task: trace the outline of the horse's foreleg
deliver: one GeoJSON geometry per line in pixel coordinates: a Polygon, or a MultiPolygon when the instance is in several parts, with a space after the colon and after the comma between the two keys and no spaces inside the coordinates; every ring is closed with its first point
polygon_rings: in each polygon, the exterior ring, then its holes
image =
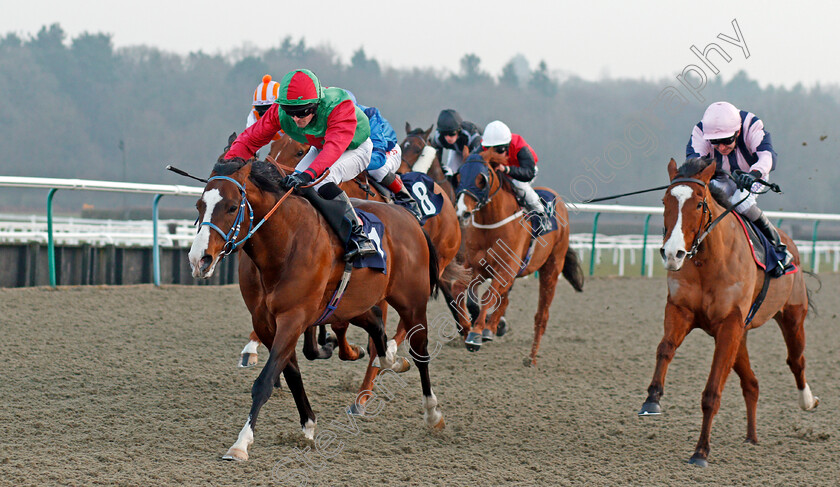
{"type": "Polygon", "coordinates": [[[357,345],[351,345],[347,340],[346,335],[349,324],[348,322],[332,323],[332,328],[336,335],[339,358],[344,361],[354,361],[363,358],[365,355],[364,348],[357,345]]]}
{"type": "Polygon", "coordinates": [[[758,381],[751,367],[747,346],[747,334],[745,333],[740,345],[736,359],[733,368],[740,378],[742,391],[746,406],[747,424],[747,429],[746,442],[754,444],[758,443],[756,431],[756,411],[759,393],[758,381]]]}
{"type": "MultiPolygon", "coordinates": [[[[365,404],[370,398],[374,386],[374,382],[382,369],[374,364],[375,355],[371,354],[367,370],[354,403],[350,408],[350,413],[357,415],[364,415],[365,411],[365,404]]],[[[401,320],[393,337],[392,340],[397,346],[403,342],[407,331],[402,320],[401,320]]],[[[392,367],[393,372],[402,373],[407,371],[411,368],[409,362],[403,357],[397,357],[396,363],[392,367]]],[[[371,350],[376,349],[371,339],[369,346],[371,350]]]]}
{"type": "Polygon", "coordinates": [[[715,336],[715,347],[711,369],[702,397],[701,406],[703,417],[700,435],[694,453],[688,462],[700,466],[706,466],[710,447],[710,436],[713,419],[719,409],[722,392],[729,373],[733,367],[744,336],[743,322],[742,315],[736,311],[727,316],[720,325],[715,336]]]}
{"type": "Polygon", "coordinates": [[[295,354],[293,354],[283,371],[284,376],[289,389],[293,396],[300,415],[300,422],[302,430],[306,438],[313,440],[316,421],[316,418],[306,395],[295,354]]]}
{"type": "Polygon", "coordinates": [[[325,359],[329,359],[332,355],[336,342],[335,338],[331,337],[327,338],[325,336],[324,346],[320,346],[318,335],[319,332],[318,327],[310,326],[304,332],[304,341],[302,349],[304,355],[307,360],[325,359]]]}
{"type": "Polygon", "coordinates": [[[295,347],[300,331],[282,328],[278,326],[268,359],[252,388],[252,405],[246,423],[240,432],[237,440],[228,450],[223,459],[244,461],[248,459],[248,449],[254,441],[254,431],[260,409],[269,398],[280,374],[285,368],[294,352],[295,347]]]}
{"type": "Polygon", "coordinates": [[[238,367],[251,367],[257,364],[258,358],[258,349],[260,342],[258,337],[254,331],[251,331],[248,344],[244,348],[241,353],[241,359],[238,367]]]}
{"type": "Polygon", "coordinates": [[[811,410],[817,407],[819,403],[819,398],[813,395],[805,377],[805,360],[804,355],[805,341],[804,322],[808,306],[802,305],[784,307],[775,317],[784,337],[788,353],[787,363],[794,377],[799,394],[799,405],[804,410],[811,410]]]}
{"type": "Polygon", "coordinates": [[[693,315],[687,310],[668,303],[665,309],[664,334],[657,348],[656,355],[656,364],[652,380],[648,388],[648,396],[638,414],[643,416],[648,415],[661,415],[660,399],[664,392],[664,385],[668,367],[674,356],[676,350],[691,330],[693,315]]]}
{"type": "MultiPolygon", "coordinates": [[[[487,325],[487,318],[488,314],[498,312],[499,308],[503,301],[503,297],[508,293],[513,283],[513,278],[504,275],[504,279],[500,277],[491,280],[489,287],[482,296],[481,301],[481,310],[475,319],[471,330],[468,334],[465,340],[465,345],[468,351],[478,351],[483,342],[483,334],[484,330],[487,325]]],[[[501,312],[498,316],[502,316],[501,312]]],[[[493,333],[492,329],[489,333],[493,333]]]]}

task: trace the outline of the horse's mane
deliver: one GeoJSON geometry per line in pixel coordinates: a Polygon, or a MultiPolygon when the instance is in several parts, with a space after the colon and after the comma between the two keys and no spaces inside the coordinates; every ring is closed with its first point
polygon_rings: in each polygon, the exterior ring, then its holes
{"type": "Polygon", "coordinates": [[[411,130],[411,131],[407,133],[407,136],[418,135],[424,134],[425,132],[426,131],[419,127],[411,130]]]}
{"type": "MultiPolygon", "coordinates": [[[[696,175],[712,164],[716,164],[715,158],[707,157],[699,157],[695,158],[689,158],[678,168],[676,178],[685,177],[691,177],[696,175]]],[[[730,208],[731,204],[722,188],[717,185],[709,184],[709,189],[711,194],[715,201],[726,209],[730,208]]],[[[716,167],[715,177],[720,173],[716,167]]]]}
{"type": "MultiPolygon", "coordinates": [[[[282,184],[283,175],[279,171],[274,165],[265,161],[258,160],[250,162],[251,166],[250,178],[260,190],[274,193],[278,193],[287,189],[282,184]]],[[[213,170],[217,175],[224,176],[228,176],[236,172],[249,163],[240,158],[234,158],[226,160],[220,158],[214,166],[213,170]]]]}

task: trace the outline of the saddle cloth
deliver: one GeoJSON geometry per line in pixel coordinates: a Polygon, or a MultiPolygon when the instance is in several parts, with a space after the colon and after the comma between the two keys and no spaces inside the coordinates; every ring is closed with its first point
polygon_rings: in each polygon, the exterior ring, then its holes
{"type": "Polygon", "coordinates": [[[536,189],[535,191],[540,198],[545,208],[550,221],[550,228],[542,230],[539,223],[539,216],[535,215],[530,215],[531,224],[533,229],[540,229],[535,236],[543,235],[559,229],[559,225],[557,220],[555,217],[555,203],[556,195],[546,190],[536,189]]]}
{"type": "Polygon", "coordinates": [[[376,215],[359,209],[354,210],[362,221],[364,231],[377,248],[378,253],[361,258],[358,258],[353,261],[354,268],[369,268],[379,270],[386,274],[386,264],[387,256],[381,244],[381,240],[384,233],[384,225],[376,215]]]}
{"type": "Polygon", "coordinates": [[[434,181],[428,175],[418,172],[408,172],[401,176],[402,181],[413,197],[423,212],[423,219],[421,224],[425,224],[427,219],[439,214],[443,208],[444,198],[442,194],[435,194],[434,181]]]}
{"type": "Polygon", "coordinates": [[[757,229],[752,222],[743,218],[738,214],[733,212],[740,223],[747,237],[752,252],[753,258],[757,265],[772,276],[777,277],[798,271],[797,265],[790,263],[784,268],[784,273],[775,276],[771,271],[778,266],[778,262],[784,262],[786,255],[785,253],[780,254],[776,251],[774,246],[764,234],[764,233],[757,229]]]}

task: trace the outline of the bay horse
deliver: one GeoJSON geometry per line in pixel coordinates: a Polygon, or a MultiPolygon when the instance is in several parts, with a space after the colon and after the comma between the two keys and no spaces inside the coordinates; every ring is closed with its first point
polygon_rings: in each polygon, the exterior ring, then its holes
{"type": "Polygon", "coordinates": [[[539,272],[539,299],[534,321],[534,336],[530,354],[524,361],[525,366],[536,366],[539,344],[547,326],[549,310],[560,274],[580,293],[583,289],[583,273],[576,253],[569,246],[568,212],[561,198],[550,189],[540,188],[555,194],[553,218],[559,222],[557,230],[536,236],[527,215],[523,214],[506,177],[496,168],[507,161],[506,157],[491,150],[484,150],[479,158],[471,155],[459,170],[460,180],[457,190],[456,212],[464,224],[467,260],[470,268],[483,279],[491,279],[491,284],[480,300],[481,309],[467,335],[465,344],[470,351],[478,350],[483,341],[493,338],[497,331],[499,322],[509,303],[509,294],[515,278],[539,272]],[[488,313],[494,308],[488,322],[488,313]]]}
{"type": "Polygon", "coordinates": [[[406,218],[403,209],[375,202],[361,203],[358,207],[375,215],[385,224],[384,234],[380,236],[380,247],[387,257],[385,273],[367,268],[353,270],[349,282],[342,279],[348,269],[343,260],[344,248],[318,211],[304,198],[288,192],[281,198],[283,172],[273,165],[260,161],[231,160],[217,163],[197,204],[200,226],[189,255],[194,278],[210,278],[222,257],[241,247],[259,273],[262,295],[245,300],[251,312],[254,330],[262,343],[270,344],[269,358],[253,385],[251,410],[237,440],[222,458],[247,461],[259,411],[270,396],[282,372],[295,399],[304,436],[314,440],[316,419],[306,396],[297,363],[295,347],[300,335],[313,324],[327,318],[335,322],[349,322],[364,328],[373,339],[382,368],[390,368],[396,361],[396,343],[386,338],[378,304],[385,301],[398,312],[401,324],[410,323],[409,350],[420,373],[425,423],[431,428],[444,428],[444,421],[431,386],[428,364],[426,303],[436,284],[438,274],[434,246],[414,219],[406,218]],[[326,312],[328,305],[334,306],[331,315],[326,312]],[[340,294],[340,285],[347,285],[340,294]]]}
{"type": "Polygon", "coordinates": [[[407,121],[405,127],[407,136],[401,144],[402,154],[402,160],[399,171],[401,173],[416,171],[424,173],[431,177],[444,191],[453,203],[455,202],[455,195],[453,186],[443,171],[440,159],[440,151],[434,149],[428,142],[433,126],[426,130],[419,128],[413,128],[407,121]]]}
{"type": "Polygon", "coordinates": [[[781,238],[793,256],[796,271],[769,281],[765,299],[750,321],[748,315],[764,284],[765,271],[754,263],[751,244],[745,235],[740,218],[717,202],[714,197],[717,188],[709,184],[715,173],[716,163],[711,159],[690,159],[680,167],[671,159],[667,167],[671,183],[663,197],[665,229],[661,253],[667,272],[668,293],[664,316],[664,335],[657,348],[655,369],[640,416],[661,414],[660,399],[663,394],[666,372],[676,350],[690,331],[698,327],[713,337],[715,344],[711,369],[701,400],[703,419],[699,439],[689,463],[707,467],[712,421],[720,406],[721,396],[729,372],[734,369],[738,375],[746,405],[747,427],[746,442],[756,444],[756,409],[758,397],[758,381],[751,367],[747,346],[747,332],[774,318],[779,325],[787,347],[787,361],[799,392],[799,405],[804,410],[813,410],[820,400],[813,395],[805,378],[805,336],[803,324],[811,302],[799,264],[799,255],[793,240],[780,230],[781,238]]]}

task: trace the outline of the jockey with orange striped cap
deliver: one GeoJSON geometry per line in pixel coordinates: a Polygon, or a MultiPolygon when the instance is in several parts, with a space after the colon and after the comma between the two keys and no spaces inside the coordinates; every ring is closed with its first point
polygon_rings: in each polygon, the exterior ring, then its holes
{"type": "MultiPolygon", "coordinates": [[[[256,123],[274,102],[279,92],[280,84],[272,79],[270,74],[264,75],[260,84],[258,84],[254,92],[253,99],[252,109],[249,113],[246,123],[246,128],[256,123]]],[[[279,140],[283,134],[280,130],[272,139],[272,141],[279,140]]]]}
{"type": "Polygon", "coordinates": [[[276,100],[255,123],[239,135],[223,159],[241,158],[248,161],[259,148],[270,142],[280,129],[294,140],[311,146],[310,150],[297,165],[295,172],[284,178],[283,185],[288,188],[297,188],[325,218],[346,248],[345,261],[378,253],[377,248],[365,233],[348,197],[339,187],[338,183],[351,180],[366,169],[371,157],[372,145],[368,118],[352,101],[345,90],[335,87],[324,88],[314,73],[306,69],[297,69],[286,74],[281,81],[276,100]],[[311,188],[298,188],[320,177],[329,168],[330,173],[311,188]]]}

